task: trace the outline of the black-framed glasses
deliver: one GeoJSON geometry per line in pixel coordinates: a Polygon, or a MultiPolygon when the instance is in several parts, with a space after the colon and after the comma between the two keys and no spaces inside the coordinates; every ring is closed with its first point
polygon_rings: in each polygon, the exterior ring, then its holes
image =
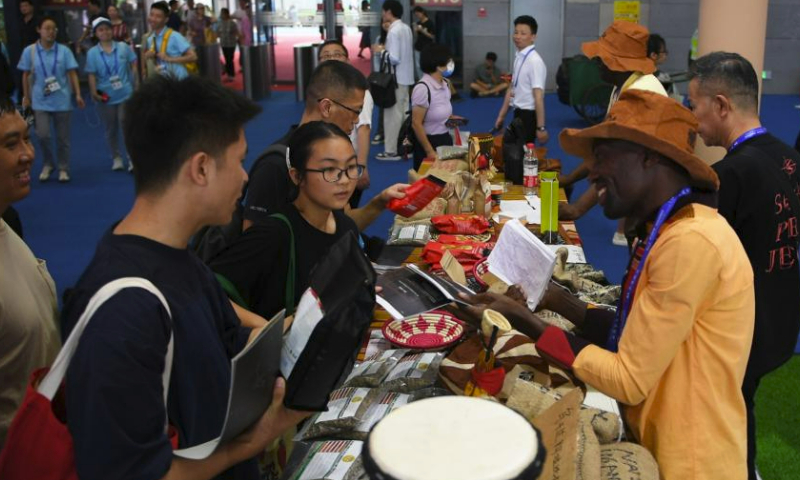
{"type": "Polygon", "coordinates": [[[338,52],[327,53],[320,55],[320,60],[346,59],[348,58],[348,55],[343,52],[337,51],[338,52]]]}
{"type": "Polygon", "coordinates": [[[349,180],[357,180],[362,177],[365,167],[360,164],[353,164],[344,169],[336,167],[328,167],[321,169],[305,169],[306,172],[310,172],[321,173],[324,180],[329,183],[335,183],[341,180],[342,175],[346,175],[349,180]]]}
{"type": "MultiPolygon", "coordinates": [[[[333,99],[329,98],[327,98],[329,100],[333,103],[359,116],[362,112],[363,108],[360,108],[357,110],[347,106],[333,99]]],[[[320,102],[326,98],[321,98],[316,101],[320,102]]]]}

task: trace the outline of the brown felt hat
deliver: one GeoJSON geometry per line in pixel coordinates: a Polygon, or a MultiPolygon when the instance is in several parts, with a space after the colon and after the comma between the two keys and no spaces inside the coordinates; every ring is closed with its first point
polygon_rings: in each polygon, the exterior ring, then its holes
{"type": "Polygon", "coordinates": [[[582,52],[590,58],[599,56],[607,67],[612,71],[625,72],[640,72],[646,74],[653,73],[656,69],[656,65],[647,55],[647,46],[650,32],[643,26],[625,20],[617,20],[611,24],[597,41],[582,43],[582,52]]]}
{"type": "Polygon", "coordinates": [[[706,190],[718,190],[719,180],[713,169],[693,153],[698,132],[698,123],[692,112],[671,98],[652,92],[636,89],[630,89],[622,93],[603,122],[585,129],[566,129],[561,132],[559,139],[561,146],[567,153],[583,158],[590,167],[595,161],[593,150],[594,139],[616,139],[629,141],[659,153],[683,167],[689,173],[691,186],[706,190]]]}

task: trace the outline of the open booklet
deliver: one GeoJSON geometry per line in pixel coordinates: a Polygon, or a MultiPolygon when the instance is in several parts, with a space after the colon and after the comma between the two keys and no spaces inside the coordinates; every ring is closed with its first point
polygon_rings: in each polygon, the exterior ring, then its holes
{"type": "Polygon", "coordinates": [[[453,302],[464,303],[459,297],[460,292],[471,296],[475,294],[472,290],[447,278],[427,273],[422,270],[413,263],[401,268],[387,271],[379,275],[377,285],[383,289],[377,296],[376,300],[393,318],[398,319],[420,314],[444,306],[453,302]]]}
{"type": "Polygon", "coordinates": [[[248,344],[231,362],[231,382],[225,419],[220,436],[202,444],[172,452],[177,456],[188,459],[198,460],[207,458],[221,445],[238,436],[254,424],[263,414],[271,404],[275,381],[280,373],[280,362],[285,310],[271,319],[255,339],[248,344]]]}

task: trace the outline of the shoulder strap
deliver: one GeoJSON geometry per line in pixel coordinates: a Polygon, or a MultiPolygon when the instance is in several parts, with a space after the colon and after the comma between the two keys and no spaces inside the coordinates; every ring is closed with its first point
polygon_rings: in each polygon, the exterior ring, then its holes
{"type": "Polygon", "coordinates": [[[31,51],[30,55],[31,61],[30,71],[30,75],[34,74],[35,63],[37,53],[37,49],[35,48],[36,44],[35,42],[28,47],[31,51]]]}
{"type": "MultiPolygon", "coordinates": [[[[279,143],[275,143],[271,145],[256,159],[251,167],[250,172],[251,173],[255,170],[256,166],[267,157],[273,154],[281,154],[284,158],[286,155],[287,146],[279,143]]],[[[244,187],[240,202],[244,205],[244,203],[249,186],[249,183],[244,187]]]]}
{"type": "Polygon", "coordinates": [[[289,250],[290,248],[288,267],[285,291],[285,301],[286,315],[288,316],[293,314],[295,309],[295,297],[296,261],[295,242],[293,229],[291,223],[285,215],[278,213],[270,214],[270,217],[278,219],[285,223],[289,231],[289,250]]]}
{"type": "Polygon", "coordinates": [[[425,86],[427,91],[427,95],[429,106],[430,109],[431,97],[431,93],[430,88],[427,84],[427,83],[421,80],[420,80],[413,85],[411,92],[411,96],[413,96],[413,91],[416,89],[417,85],[421,84],[425,86]]]}
{"type": "MultiPolygon", "coordinates": [[[[162,293],[147,279],[135,277],[125,277],[110,282],[102,287],[92,296],[70,335],[54,362],[50,370],[40,383],[37,389],[38,392],[51,401],[61,385],[72,358],[77,349],[80,338],[92,317],[103,304],[123,289],[132,288],[141,288],[155,295],[172,319],[171,311],[167,302],[162,293]]],[[[165,407],[166,405],[172,367],[174,343],[174,336],[171,331],[166,355],[165,366],[162,378],[165,407]]]]}
{"type": "Polygon", "coordinates": [[[173,31],[171,28],[167,27],[167,29],[165,33],[161,43],[160,50],[161,53],[165,53],[168,45],[168,42],[173,31]]]}
{"type": "Polygon", "coordinates": [[[764,154],[761,150],[754,146],[745,144],[738,147],[740,154],[754,159],[760,161],[764,158],[769,157],[769,162],[766,168],[774,178],[776,178],[783,192],[789,200],[794,216],[800,218],[800,200],[797,196],[790,182],[790,177],[783,172],[775,159],[768,155],[764,154]]]}

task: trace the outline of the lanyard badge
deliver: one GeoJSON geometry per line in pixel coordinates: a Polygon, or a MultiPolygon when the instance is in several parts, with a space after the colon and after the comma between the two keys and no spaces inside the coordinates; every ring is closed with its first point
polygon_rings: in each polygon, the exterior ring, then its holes
{"type": "Polygon", "coordinates": [[[36,43],[37,55],[44,78],[44,84],[43,93],[45,97],[61,90],[61,86],[56,76],[57,71],[58,51],[58,43],[55,43],[53,53],[54,53],[52,70],[51,74],[48,72],[43,57],[44,50],[43,50],[38,42],[36,43]]]}

